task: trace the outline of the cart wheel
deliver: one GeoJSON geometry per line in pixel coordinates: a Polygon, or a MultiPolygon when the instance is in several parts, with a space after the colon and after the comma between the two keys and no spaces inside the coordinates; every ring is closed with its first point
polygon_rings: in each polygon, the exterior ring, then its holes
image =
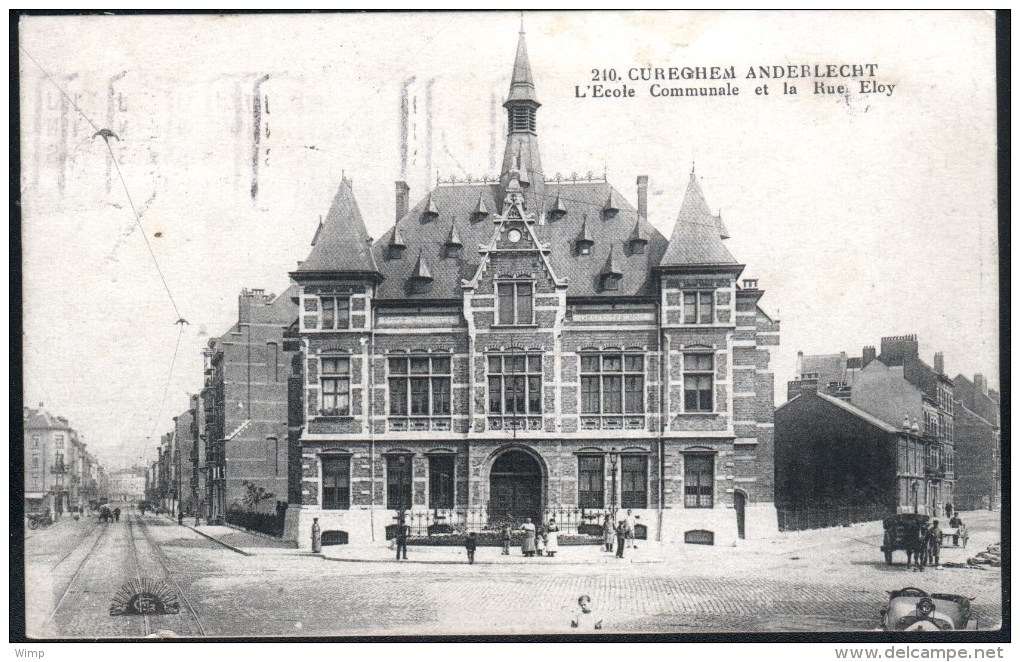
{"type": "Polygon", "coordinates": [[[892,564],[892,552],[891,550],[887,550],[886,552],[885,550],[885,562],[888,566],[892,564]]]}
{"type": "Polygon", "coordinates": [[[38,523],[36,520],[32,519],[33,520],[29,520],[29,527],[32,531],[33,530],[37,529],[38,525],[38,523]]]}

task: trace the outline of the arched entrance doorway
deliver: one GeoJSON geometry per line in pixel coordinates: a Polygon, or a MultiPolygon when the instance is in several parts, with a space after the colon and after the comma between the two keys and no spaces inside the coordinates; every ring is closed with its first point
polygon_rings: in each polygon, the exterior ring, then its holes
{"type": "Polygon", "coordinates": [[[538,460],[523,450],[509,450],[496,457],[490,472],[489,513],[489,521],[501,522],[509,518],[514,525],[523,522],[526,517],[537,523],[542,521],[542,471],[538,460]]]}
{"type": "Polygon", "coordinates": [[[738,538],[745,539],[745,518],[746,494],[739,490],[734,490],[734,509],[736,514],[738,538]]]}

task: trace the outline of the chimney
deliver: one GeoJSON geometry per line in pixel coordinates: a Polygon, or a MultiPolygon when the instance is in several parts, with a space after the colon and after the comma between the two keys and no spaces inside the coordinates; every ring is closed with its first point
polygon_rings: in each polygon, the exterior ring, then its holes
{"type": "Polygon", "coordinates": [[[862,351],[862,367],[865,367],[876,358],[876,348],[873,346],[865,346],[862,351]]]}
{"type": "Polygon", "coordinates": [[[395,186],[396,212],[396,221],[398,221],[408,213],[409,207],[409,187],[407,183],[403,181],[396,181],[395,186]]]}
{"type": "Polygon", "coordinates": [[[916,334],[886,337],[881,338],[881,355],[883,358],[883,362],[890,366],[901,366],[910,361],[918,357],[918,343],[916,334]]]}
{"type": "Polygon", "coordinates": [[[979,373],[974,375],[974,383],[976,391],[983,394],[987,394],[987,384],[983,375],[979,373]]]}
{"type": "Polygon", "coordinates": [[[647,220],[647,200],[648,176],[644,175],[637,176],[637,194],[638,206],[637,210],[639,219],[643,220],[647,220]]]}
{"type": "Polygon", "coordinates": [[[245,324],[251,322],[251,310],[254,294],[251,290],[244,288],[238,298],[238,320],[239,324],[245,324]]]}
{"type": "Polygon", "coordinates": [[[936,373],[941,375],[945,374],[944,365],[944,356],[942,352],[936,352],[934,356],[933,363],[933,368],[936,373]]]}

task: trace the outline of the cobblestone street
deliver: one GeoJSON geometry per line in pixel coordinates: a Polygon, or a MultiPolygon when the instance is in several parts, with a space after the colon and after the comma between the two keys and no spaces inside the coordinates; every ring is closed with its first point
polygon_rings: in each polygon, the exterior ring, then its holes
{"type": "MultiPolygon", "coordinates": [[[[163,517],[130,515],[117,524],[65,521],[26,539],[30,633],[75,637],[136,637],[160,629],[211,636],[520,633],[569,633],[578,595],[588,594],[607,632],[666,632],[852,630],[874,630],[886,591],[912,585],[925,590],[965,594],[974,597],[974,610],[982,628],[994,627],[1001,618],[999,569],[940,568],[918,573],[907,570],[901,553],[886,567],[880,551],[881,524],[867,523],[845,528],[784,534],[774,540],[748,541],[735,548],[645,544],[620,561],[594,547],[564,547],[555,559],[502,558],[497,548],[480,548],[476,566],[463,563],[463,551],[455,548],[410,548],[408,564],[388,560],[390,552],[383,544],[340,561],[311,555],[237,532],[229,537],[247,557],[163,517]],[[142,623],[139,617],[110,617],[107,611],[111,597],[132,576],[172,580],[191,608],[161,622],[142,623]]],[[[997,513],[964,513],[973,536],[966,550],[946,548],[942,561],[961,561],[999,539],[997,513]]]]}

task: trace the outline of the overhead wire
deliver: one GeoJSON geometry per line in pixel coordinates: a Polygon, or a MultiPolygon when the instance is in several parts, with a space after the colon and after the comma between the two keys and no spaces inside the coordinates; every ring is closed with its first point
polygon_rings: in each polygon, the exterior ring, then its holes
{"type": "Polygon", "coordinates": [[[104,140],[105,145],[116,169],[124,192],[151,258],[172,307],[177,317],[175,324],[180,326],[174,349],[170,367],[159,406],[153,419],[153,435],[158,426],[159,421],[172,378],[181,339],[186,321],[182,316],[147,236],[116,157],[109,143],[109,137],[104,132],[112,134],[119,142],[119,137],[107,129],[101,129],[78,105],[74,100],[37,60],[23,46],[19,45],[19,50],[25,54],[28,58],[61,94],[74,109],[95,131],[93,138],[100,137],[104,140]]]}

